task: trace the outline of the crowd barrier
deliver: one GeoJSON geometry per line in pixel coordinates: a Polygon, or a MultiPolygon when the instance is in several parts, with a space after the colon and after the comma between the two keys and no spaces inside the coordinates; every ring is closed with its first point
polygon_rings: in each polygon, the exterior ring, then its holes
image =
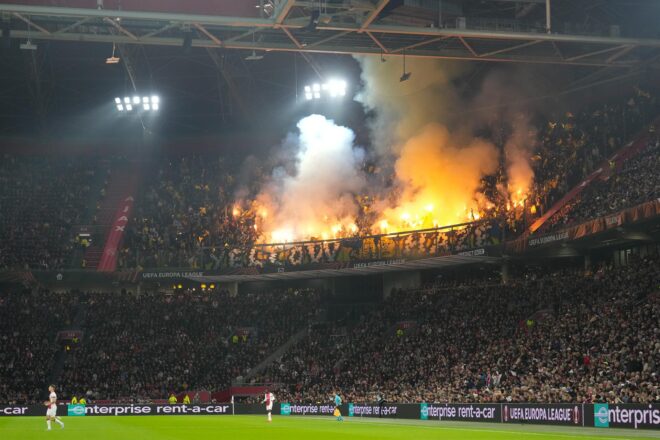
{"type": "MultiPolygon", "coordinates": [[[[533,424],[609,428],[660,429],[660,404],[572,404],[568,403],[550,404],[517,403],[469,404],[448,404],[426,403],[416,404],[378,403],[368,404],[349,403],[341,406],[342,414],[348,417],[367,417],[451,421],[484,422],[510,424],[533,424]]],[[[147,416],[170,415],[244,415],[265,414],[264,405],[248,404],[215,403],[199,405],[140,404],[108,405],[89,404],[85,405],[60,405],[58,415],[75,416],[147,416]]],[[[292,403],[282,402],[274,405],[273,414],[284,416],[332,416],[335,407],[332,403],[324,404],[292,403]]],[[[23,406],[0,406],[0,417],[13,416],[44,416],[46,411],[43,405],[25,405],[23,406]]]]}

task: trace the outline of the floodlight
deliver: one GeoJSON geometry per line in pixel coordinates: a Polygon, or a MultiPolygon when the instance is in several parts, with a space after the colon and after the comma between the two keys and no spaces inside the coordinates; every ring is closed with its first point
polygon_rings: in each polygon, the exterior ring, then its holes
{"type": "Polygon", "coordinates": [[[31,51],[37,50],[37,46],[35,45],[28,39],[25,43],[20,44],[20,49],[23,50],[33,50],[31,51]]]}
{"type": "Polygon", "coordinates": [[[133,99],[133,104],[139,104],[140,102],[140,97],[138,96],[134,96],[133,99]]]}
{"type": "Polygon", "coordinates": [[[143,108],[145,111],[149,111],[150,109],[150,104],[146,103],[143,104],[143,108]]]}
{"type": "Polygon", "coordinates": [[[126,110],[128,111],[132,111],[133,107],[131,104],[127,104],[126,106],[126,110]]]}
{"type": "Polygon", "coordinates": [[[151,107],[153,111],[158,111],[159,109],[159,104],[157,103],[153,103],[151,107]]]}
{"type": "Polygon", "coordinates": [[[118,104],[117,106],[117,110],[121,112],[124,111],[124,106],[122,104],[118,104]]]}
{"type": "Polygon", "coordinates": [[[304,86],[304,95],[306,100],[319,99],[326,97],[334,98],[346,96],[347,90],[347,82],[344,80],[333,79],[321,84],[317,83],[310,85],[304,86]]]}
{"type": "Polygon", "coordinates": [[[117,97],[115,99],[115,103],[119,105],[120,103],[121,105],[122,100],[121,102],[121,98],[117,97]]]}
{"type": "Polygon", "coordinates": [[[126,104],[130,104],[131,101],[129,97],[124,97],[124,103],[126,104]]]}
{"type": "Polygon", "coordinates": [[[407,72],[406,69],[406,55],[405,50],[404,48],[403,55],[403,72],[401,77],[400,78],[400,82],[404,82],[410,79],[411,75],[411,72],[407,72]]]}
{"type": "Polygon", "coordinates": [[[158,104],[159,102],[159,97],[154,95],[155,96],[151,96],[151,103],[154,104],[158,104]]]}
{"type": "Polygon", "coordinates": [[[145,104],[149,103],[149,97],[143,97],[142,100],[143,104],[145,104]]]}
{"type": "Polygon", "coordinates": [[[249,56],[245,57],[245,60],[250,61],[256,61],[261,60],[263,59],[263,55],[258,55],[254,49],[251,54],[249,56]]]}

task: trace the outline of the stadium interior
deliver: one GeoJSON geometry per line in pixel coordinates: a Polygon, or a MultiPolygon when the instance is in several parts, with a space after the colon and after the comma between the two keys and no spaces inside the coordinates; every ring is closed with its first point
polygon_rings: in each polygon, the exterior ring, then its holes
{"type": "Polygon", "coordinates": [[[57,384],[58,400],[113,404],[221,403],[260,404],[271,390],[278,402],[324,404],[340,393],[345,404],[503,404],[644,405],[660,413],[660,9],[656,1],[482,0],[186,0],[0,0],[0,405],[34,405],[45,401],[49,384],[57,384]]]}

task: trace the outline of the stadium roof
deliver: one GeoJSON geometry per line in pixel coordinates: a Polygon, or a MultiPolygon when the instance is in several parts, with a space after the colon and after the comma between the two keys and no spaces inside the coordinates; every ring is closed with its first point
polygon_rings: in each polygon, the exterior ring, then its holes
{"type": "MultiPolygon", "coordinates": [[[[214,135],[253,126],[279,140],[302,107],[295,99],[305,82],[340,73],[359,87],[359,70],[348,54],[370,54],[388,59],[406,57],[474,61],[476,75],[466,75],[466,91],[489,69],[523,63],[539,81],[562,83],[542,96],[553,96],[566,88],[585,87],[595,83],[636,77],[660,65],[659,2],[652,0],[626,0],[594,1],[551,0],[551,30],[548,34],[545,0],[147,0],[0,0],[0,96],[0,133],[33,137],[36,132],[48,139],[86,135],[98,139],[124,136],[141,140],[144,131],[167,137],[214,135]],[[175,105],[162,104],[159,116],[150,121],[117,122],[111,104],[113,97],[143,91],[156,91],[175,105]],[[122,60],[117,64],[104,64],[113,53],[122,60]]],[[[344,124],[362,116],[361,106],[347,103],[332,118],[344,124]]]]}
{"type": "Polygon", "coordinates": [[[89,2],[70,0],[55,6],[43,0],[4,1],[0,9],[13,38],[38,40],[171,46],[181,46],[186,39],[192,47],[313,53],[406,55],[433,58],[606,66],[630,66],[660,54],[657,23],[649,29],[634,21],[657,11],[657,2],[615,0],[608,2],[576,2],[533,0],[465,1],[343,0],[308,1],[294,0],[260,0],[207,2],[187,1],[185,6],[174,7],[172,2],[100,1],[98,7],[89,7],[89,2]]]}

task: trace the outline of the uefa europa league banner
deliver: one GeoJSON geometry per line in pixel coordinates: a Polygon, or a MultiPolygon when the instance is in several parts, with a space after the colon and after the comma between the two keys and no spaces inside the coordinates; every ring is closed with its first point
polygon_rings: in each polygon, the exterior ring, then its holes
{"type": "Polygon", "coordinates": [[[577,426],[582,426],[584,413],[581,404],[512,404],[506,403],[502,404],[502,423],[522,423],[552,425],[577,426]]]}

